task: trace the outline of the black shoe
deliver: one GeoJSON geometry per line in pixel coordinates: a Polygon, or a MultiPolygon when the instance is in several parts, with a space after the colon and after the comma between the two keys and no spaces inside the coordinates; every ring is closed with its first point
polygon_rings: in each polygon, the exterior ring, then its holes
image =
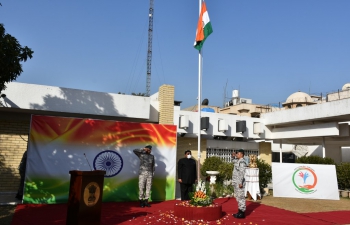
{"type": "Polygon", "coordinates": [[[234,215],[234,217],[238,219],[242,219],[245,218],[245,212],[244,212],[240,210],[240,212],[239,213],[234,215]]]}
{"type": "Polygon", "coordinates": [[[17,193],[15,198],[19,200],[22,200],[23,199],[23,195],[18,194],[17,193]]]}
{"type": "Polygon", "coordinates": [[[240,212],[240,210],[237,210],[239,211],[235,214],[232,214],[232,216],[236,218],[236,217],[240,212]]]}
{"type": "Polygon", "coordinates": [[[145,207],[144,199],[143,201],[141,198],[140,203],[140,207],[143,208],[145,207]]]}
{"type": "Polygon", "coordinates": [[[145,199],[144,202],[144,206],[150,207],[152,206],[148,203],[148,199],[145,199]]]}

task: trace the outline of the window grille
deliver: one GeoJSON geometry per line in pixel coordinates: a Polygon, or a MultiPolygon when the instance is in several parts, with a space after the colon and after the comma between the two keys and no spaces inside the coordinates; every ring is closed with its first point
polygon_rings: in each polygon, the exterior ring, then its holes
{"type": "MultiPolygon", "coordinates": [[[[225,162],[232,162],[233,159],[232,156],[231,157],[233,151],[237,151],[239,149],[223,149],[211,148],[207,148],[206,154],[206,158],[216,156],[220,158],[225,162]]],[[[259,154],[259,150],[246,150],[245,148],[245,160],[248,161],[249,161],[249,155],[254,155],[258,156],[259,154]]]]}

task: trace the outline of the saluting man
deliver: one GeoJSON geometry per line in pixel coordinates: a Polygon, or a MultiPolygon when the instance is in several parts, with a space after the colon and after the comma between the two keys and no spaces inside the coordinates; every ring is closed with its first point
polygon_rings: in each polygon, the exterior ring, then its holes
{"type": "Polygon", "coordinates": [[[245,170],[247,166],[247,164],[245,160],[244,159],[244,151],[243,149],[239,149],[236,154],[234,151],[231,156],[234,157],[234,161],[233,159],[234,166],[233,173],[232,177],[234,189],[235,194],[238,205],[238,213],[232,215],[236,218],[245,218],[246,204],[244,190],[245,192],[245,170]]]}
{"type": "Polygon", "coordinates": [[[146,206],[151,207],[148,201],[150,194],[152,183],[154,173],[155,169],[155,164],[154,155],[151,154],[152,148],[152,146],[148,145],[143,148],[139,149],[132,150],[138,156],[140,160],[139,175],[139,195],[140,205],[142,208],[146,206]]]}

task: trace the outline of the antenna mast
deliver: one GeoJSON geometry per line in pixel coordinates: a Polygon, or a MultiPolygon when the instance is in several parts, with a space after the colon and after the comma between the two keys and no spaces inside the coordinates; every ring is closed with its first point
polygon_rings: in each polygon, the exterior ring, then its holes
{"type": "Polygon", "coordinates": [[[152,56],[152,47],[153,29],[153,11],[154,0],[150,0],[149,16],[149,20],[148,37],[148,41],[147,60],[147,68],[146,87],[146,96],[149,97],[150,95],[151,76],[151,72],[152,56]]]}

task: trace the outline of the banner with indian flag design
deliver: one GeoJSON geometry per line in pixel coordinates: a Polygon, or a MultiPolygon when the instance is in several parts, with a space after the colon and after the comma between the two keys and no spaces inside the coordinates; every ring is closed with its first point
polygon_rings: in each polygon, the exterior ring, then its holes
{"type": "Polygon", "coordinates": [[[202,1],[201,8],[201,10],[199,18],[196,32],[196,36],[194,46],[196,49],[200,51],[203,46],[204,42],[206,39],[213,31],[210,20],[209,15],[207,11],[206,5],[204,1],[202,1]]]}
{"type": "Polygon", "coordinates": [[[70,177],[69,171],[74,170],[88,171],[93,170],[105,170],[106,174],[104,179],[103,196],[103,202],[111,202],[134,201],[138,200],[138,184],[139,158],[133,153],[134,149],[142,148],[147,145],[153,145],[152,153],[155,157],[156,166],[151,193],[151,201],[171,200],[175,198],[176,154],[176,126],[145,123],[138,123],[76,118],[57,117],[32,115],[28,149],[26,175],[23,203],[64,203],[68,201],[70,177]]]}

